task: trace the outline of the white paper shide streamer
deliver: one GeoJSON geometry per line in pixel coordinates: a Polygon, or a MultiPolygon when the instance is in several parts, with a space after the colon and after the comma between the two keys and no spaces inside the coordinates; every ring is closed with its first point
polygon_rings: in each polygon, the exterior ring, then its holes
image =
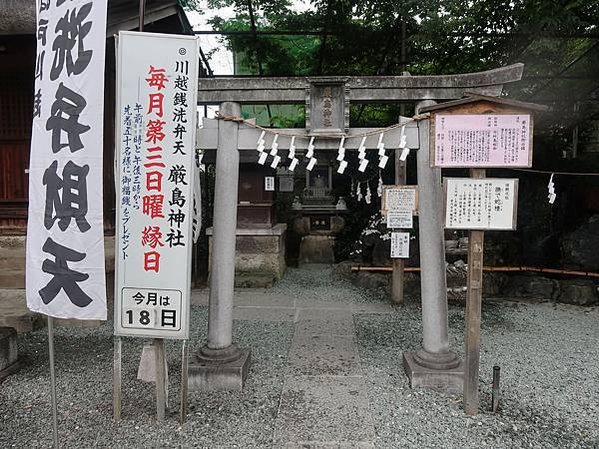
{"type": "Polygon", "coordinates": [[[264,138],[265,134],[265,131],[263,130],[257,142],[257,152],[259,153],[259,157],[258,162],[260,165],[264,165],[269,154],[265,152],[265,142],[264,138]]]}
{"type": "Polygon", "coordinates": [[[366,149],[365,144],[367,136],[363,136],[358,149],[358,153],[359,165],[358,169],[360,172],[364,172],[369,162],[367,158],[366,160],[366,149]]]}
{"type": "Polygon", "coordinates": [[[314,143],[315,137],[311,137],[311,138],[308,145],[307,151],[305,156],[308,160],[308,163],[306,167],[307,170],[310,171],[312,170],[317,162],[317,160],[314,156],[314,150],[315,148],[314,143]]]}
{"type": "Polygon", "coordinates": [[[278,154],[278,139],[279,135],[275,134],[272,144],[271,148],[270,155],[273,156],[273,160],[271,164],[271,168],[276,169],[281,160],[281,158],[278,154]]]}
{"type": "Polygon", "coordinates": [[[340,142],[338,150],[337,161],[339,161],[339,166],[336,173],[343,174],[345,170],[347,167],[348,163],[345,159],[345,149],[344,145],[345,141],[345,136],[342,136],[340,142]]]}
{"type": "Polygon", "coordinates": [[[548,198],[549,204],[553,204],[555,202],[556,196],[555,189],[555,185],[553,181],[554,175],[554,173],[552,173],[548,184],[548,198]]]}
{"type": "Polygon", "coordinates": [[[410,150],[407,146],[407,139],[405,133],[405,125],[401,127],[401,130],[399,148],[402,150],[400,156],[400,160],[405,162],[410,152],[410,150]]]}
{"type": "Polygon", "coordinates": [[[389,158],[386,154],[384,140],[383,142],[384,137],[384,133],[382,131],[379,137],[378,144],[377,144],[379,159],[379,166],[380,170],[385,168],[389,158]]]}

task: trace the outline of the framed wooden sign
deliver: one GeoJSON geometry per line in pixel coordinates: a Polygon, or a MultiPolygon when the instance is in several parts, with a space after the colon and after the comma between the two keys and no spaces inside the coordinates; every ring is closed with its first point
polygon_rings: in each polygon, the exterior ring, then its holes
{"type": "Polygon", "coordinates": [[[431,146],[434,166],[448,168],[467,167],[472,168],[509,167],[532,167],[532,116],[527,114],[449,114],[437,113],[434,119],[434,144],[431,146]]]}
{"type": "Polygon", "coordinates": [[[388,210],[412,210],[414,215],[417,215],[418,211],[418,191],[417,186],[409,185],[387,185],[383,187],[383,192],[381,200],[381,211],[382,215],[387,215],[388,210]]]}
{"type": "Polygon", "coordinates": [[[518,188],[518,179],[486,178],[482,179],[462,178],[444,178],[445,202],[445,228],[458,230],[516,230],[518,188]]]}
{"type": "Polygon", "coordinates": [[[545,106],[501,98],[495,98],[472,94],[466,98],[423,108],[421,112],[430,112],[430,163],[432,167],[455,168],[490,168],[513,167],[532,167],[533,112],[548,110],[545,106]]]}

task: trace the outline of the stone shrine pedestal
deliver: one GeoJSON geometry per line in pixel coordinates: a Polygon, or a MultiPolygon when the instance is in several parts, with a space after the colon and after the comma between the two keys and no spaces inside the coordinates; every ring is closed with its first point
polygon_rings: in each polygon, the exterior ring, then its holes
{"type": "Polygon", "coordinates": [[[17,334],[14,329],[6,327],[0,327],[0,382],[9,375],[17,371],[20,366],[20,363],[18,358],[17,339],[17,334]]]}
{"type": "MultiPolygon", "coordinates": [[[[281,279],[286,269],[285,256],[285,242],[287,225],[280,223],[270,228],[259,227],[253,228],[236,228],[235,274],[235,287],[240,288],[248,287],[252,288],[271,287],[273,283],[281,279]]],[[[206,232],[209,238],[209,251],[212,252],[212,228],[208,228],[206,232]]]]}

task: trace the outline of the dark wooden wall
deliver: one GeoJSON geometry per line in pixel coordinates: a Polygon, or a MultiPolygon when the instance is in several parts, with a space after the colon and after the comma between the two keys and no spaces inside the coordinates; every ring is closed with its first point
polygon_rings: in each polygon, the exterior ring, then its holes
{"type": "Polygon", "coordinates": [[[35,41],[33,36],[11,36],[9,37],[0,37],[0,233],[7,232],[19,234],[25,232],[27,207],[28,177],[25,171],[29,164],[29,154],[32,120],[35,53],[35,41]]]}
{"type": "MultiPolygon", "coordinates": [[[[36,43],[33,36],[0,36],[0,235],[21,235],[26,234],[28,198],[28,177],[26,170],[29,165],[34,90],[35,48],[36,43]]],[[[115,62],[114,38],[108,38],[106,45],[106,60],[105,79],[103,184],[104,188],[104,220],[105,232],[110,235],[114,232],[115,204],[114,165],[115,62]]]]}

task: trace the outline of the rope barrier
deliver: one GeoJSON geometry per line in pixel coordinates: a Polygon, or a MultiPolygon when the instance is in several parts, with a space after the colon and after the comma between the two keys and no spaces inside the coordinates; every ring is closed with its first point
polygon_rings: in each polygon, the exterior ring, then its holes
{"type": "Polygon", "coordinates": [[[325,140],[338,140],[344,136],[346,140],[351,139],[356,139],[376,135],[400,128],[411,122],[419,121],[428,118],[430,114],[420,114],[396,124],[394,124],[384,128],[377,128],[376,130],[353,135],[346,135],[343,133],[332,135],[310,134],[296,134],[289,132],[283,132],[279,131],[275,128],[267,128],[253,123],[239,116],[224,115],[217,111],[215,114],[215,118],[219,120],[236,122],[265,132],[271,134],[289,137],[294,137],[297,139],[310,139],[313,137],[325,140]]]}

